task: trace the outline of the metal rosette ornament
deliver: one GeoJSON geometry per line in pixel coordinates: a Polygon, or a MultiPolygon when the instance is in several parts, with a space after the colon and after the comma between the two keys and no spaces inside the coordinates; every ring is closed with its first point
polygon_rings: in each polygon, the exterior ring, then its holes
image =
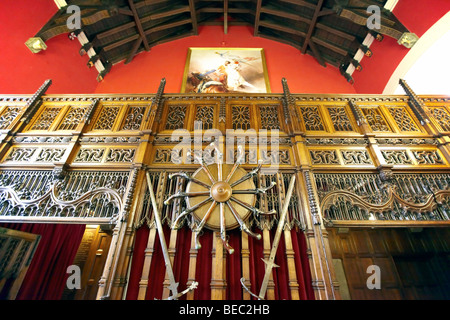
{"type": "Polygon", "coordinates": [[[240,229],[256,239],[261,239],[261,235],[253,233],[248,227],[246,223],[251,214],[258,215],[273,215],[277,211],[263,212],[255,207],[257,194],[262,194],[276,185],[276,182],[266,188],[256,188],[252,178],[256,175],[261,168],[261,164],[256,168],[249,172],[239,166],[244,160],[243,146],[239,145],[237,159],[234,164],[223,164],[223,156],[216,144],[212,144],[216,154],[216,163],[209,165],[204,164],[202,157],[194,154],[195,159],[201,166],[190,176],[182,172],[169,175],[169,178],[182,177],[188,180],[185,192],[179,192],[171,196],[165,201],[166,206],[172,199],[184,197],[188,208],[182,212],[172,224],[177,225],[180,219],[188,215],[192,216],[196,222],[191,227],[195,235],[195,242],[197,250],[201,248],[199,237],[204,228],[220,233],[221,238],[228,253],[232,254],[234,250],[228,243],[226,231],[240,227],[240,229]]]}

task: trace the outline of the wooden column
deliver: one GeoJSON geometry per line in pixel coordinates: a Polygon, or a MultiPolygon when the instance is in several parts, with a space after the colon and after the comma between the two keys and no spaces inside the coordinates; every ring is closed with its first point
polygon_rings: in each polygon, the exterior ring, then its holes
{"type": "Polygon", "coordinates": [[[148,237],[147,246],[145,250],[145,255],[142,273],[141,279],[139,285],[138,300],[145,300],[147,289],[149,284],[148,279],[152,258],[154,251],[155,240],[156,234],[156,227],[153,225],[150,229],[149,235],[148,237]]]}
{"type": "MultiPolygon", "coordinates": [[[[242,275],[245,279],[245,284],[247,288],[251,288],[250,275],[250,267],[249,263],[250,259],[250,254],[248,238],[248,234],[245,232],[241,232],[241,248],[242,270],[242,275]]],[[[243,290],[243,300],[249,300],[251,299],[251,295],[245,289],[241,289],[243,290]]]]}
{"type": "MultiPolygon", "coordinates": [[[[286,222],[284,230],[285,252],[287,261],[288,271],[289,286],[292,300],[298,300],[300,299],[298,290],[299,286],[297,279],[295,261],[294,257],[295,253],[293,249],[292,240],[290,230],[290,222],[289,211],[286,217],[286,222]]],[[[283,174],[277,172],[277,181],[279,193],[279,206],[280,214],[285,202],[286,192],[284,182],[283,174]]]]}
{"type": "MultiPolygon", "coordinates": [[[[263,245],[263,249],[264,259],[267,260],[269,259],[271,249],[270,232],[268,228],[264,228],[263,231],[262,237],[263,245]]],[[[266,300],[275,300],[275,284],[273,278],[273,270],[274,272],[273,268],[269,279],[269,280],[266,293],[266,300]]]]}
{"type": "MultiPolygon", "coordinates": [[[[190,287],[193,282],[195,281],[196,271],[196,266],[198,253],[198,249],[195,248],[195,234],[193,231],[191,234],[191,247],[189,252],[190,256],[189,261],[189,267],[188,276],[187,287],[190,287]]],[[[186,295],[186,300],[194,300],[194,298],[195,290],[190,290],[186,295]]]]}
{"type": "Polygon", "coordinates": [[[212,262],[212,268],[211,291],[211,300],[224,300],[226,297],[226,271],[225,264],[226,260],[224,256],[224,250],[223,243],[220,236],[220,232],[214,232],[213,239],[212,262]]]}

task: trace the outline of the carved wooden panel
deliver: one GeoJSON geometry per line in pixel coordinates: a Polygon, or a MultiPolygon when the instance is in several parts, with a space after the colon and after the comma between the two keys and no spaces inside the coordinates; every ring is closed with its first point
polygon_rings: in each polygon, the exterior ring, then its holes
{"type": "Polygon", "coordinates": [[[103,106],[100,114],[96,121],[95,126],[94,124],[93,130],[112,130],[114,127],[115,122],[119,113],[121,106],[111,106],[105,105],[107,106],[103,106]]]}
{"type": "Polygon", "coordinates": [[[240,129],[245,130],[251,129],[250,107],[251,106],[243,105],[233,105],[231,109],[232,117],[232,128],[236,130],[236,129],[240,129]]]}
{"type": "Polygon", "coordinates": [[[373,132],[387,132],[392,131],[389,126],[386,119],[385,118],[382,114],[378,107],[361,107],[361,110],[368,124],[373,132]]]}
{"type": "Polygon", "coordinates": [[[102,160],[105,152],[105,148],[81,148],[73,161],[75,163],[100,163],[102,160]]]}
{"type": "Polygon", "coordinates": [[[144,106],[139,106],[129,105],[126,113],[124,117],[124,122],[122,126],[121,130],[140,130],[141,125],[143,120],[144,114],[146,107],[144,106]]]}
{"type": "Polygon", "coordinates": [[[349,117],[345,108],[346,107],[328,107],[327,109],[332,123],[335,131],[352,131],[354,130],[349,117]]]}
{"type": "Polygon", "coordinates": [[[7,106],[0,115],[0,130],[8,129],[11,125],[18,117],[18,116],[22,114],[23,110],[23,107],[17,106],[7,106]]]}
{"type": "Polygon", "coordinates": [[[450,114],[449,110],[442,106],[443,107],[431,107],[429,108],[434,118],[437,122],[440,127],[443,131],[450,132],[450,114]]]}
{"type": "Polygon", "coordinates": [[[63,107],[57,106],[47,106],[34,123],[31,128],[31,130],[49,130],[54,121],[60,112],[62,108],[63,107]]]}
{"type": "Polygon", "coordinates": [[[420,131],[411,116],[404,107],[389,107],[388,109],[390,113],[398,127],[400,131],[411,132],[416,132],[420,131]]]}
{"type": "Polygon", "coordinates": [[[319,107],[315,106],[301,106],[300,109],[304,124],[306,130],[309,131],[325,131],[325,127],[319,110],[319,107]]]}
{"type": "Polygon", "coordinates": [[[200,121],[202,124],[202,129],[205,130],[212,129],[214,125],[214,115],[215,109],[213,105],[196,105],[195,121],[200,121]]]}
{"type": "Polygon", "coordinates": [[[14,300],[18,293],[37,246],[40,239],[39,235],[4,228],[0,228],[0,298],[3,300],[14,300]]]}
{"type": "Polygon", "coordinates": [[[187,114],[187,110],[188,106],[186,105],[169,105],[167,118],[164,130],[172,130],[181,129],[185,126],[184,125],[187,114]]]}
{"type": "Polygon", "coordinates": [[[372,160],[367,151],[363,150],[351,150],[349,151],[341,151],[342,156],[344,165],[350,165],[373,164],[372,160]]]}
{"type": "Polygon", "coordinates": [[[30,162],[34,156],[35,153],[38,148],[34,147],[28,148],[23,148],[13,147],[7,156],[4,161],[25,162],[30,162]]]}
{"type": "Polygon", "coordinates": [[[263,129],[271,130],[276,129],[280,130],[281,129],[279,117],[279,106],[275,105],[261,105],[259,106],[260,116],[260,121],[261,123],[260,128],[263,129]]]}
{"type": "Polygon", "coordinates": [[[309,151],[311,162],[314,165],[320,165],[324,164],[329,165],[336,164],[336,165],[340,164],[340,162],[336,150],[311,150],[309,151]]]}
{"type": "Polygon", "coordinates": [[[413,162],[408,153],[406,150],[381,150],[381,152],[387,164],[400,165],[411,165],[414,163],[413,162]]]}
{"type": "Polygon", "coordinates": [[[73,106],[68,111],[61,122],[58,127],[58,130],[72,130],[76,129],[79,123],[82,122],[84,116],[88,108],[89,107],[85,107],[73,106]]]}
{"type": "Polygon", "coordinates": [[[61,160],[66,150],[66,148],[27,147],[13,147],[8,154],[4,160],[4,161],[15,162],[44,162],[42,163],[51,162],[56,162],[61,160]]]}
{"type": "Polygon", "coordinates": [[[127,148],[105,147],[99,147],[87,148],[81,147],[73,161],[75,163],[129,163],[133,162],[136,152],[136,148],[127,148]]]}
{"type": "Polygon", "coordinates": [[[422,165],[428,164],[431,165],[441,165],[446,163],[444,161],[437,150],[417,150],[412,152],[416,160],[417,164],[422,165]]]}

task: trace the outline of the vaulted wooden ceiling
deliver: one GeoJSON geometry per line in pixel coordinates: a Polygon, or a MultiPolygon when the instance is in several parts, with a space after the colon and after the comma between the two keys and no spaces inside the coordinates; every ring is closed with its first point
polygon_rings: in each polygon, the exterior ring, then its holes
{"type": "Polygon", "coordinates": [[[246,25],[254,27],[254,36],[266,38],[291,45],[299,49],[302,53],[311,55],[323,66],[330,65],[339,68],[348,81],[353,80],[346,70],[350,64],[360,71],[361,67],[354,55],[361,49],[368,57],[373,53],[363,43],[369,32],[380,41],[385,34],[400,41],[411,34],[390,11],[382,9],[387,0],[207,0],[66,0],[67,6],[62,7],[36,35],[44,41],[56,35],[67,32],[72,39],[82,33],[84,39],[80,54],[90,53],[89,66],[93,66],[99,61],[103,67],[97,79],[101,80],[114,64],[122,61],[130,63],[135,55],[144,51],[148,51],[155,45],[185,37],[198,34],[198,27],[204,25],[223,25],[223,30],[226,34],[230,25],[246,25]],[[366,23],[372,14],[367,9],[371,4],[381,8],[381,28],[370,31],[366,23]],[[69,30],[67,26],[68,19],[73,19],[73,12],[66,9],[71,5],[78,5],[81,15],[81,29],[69,30]]]}

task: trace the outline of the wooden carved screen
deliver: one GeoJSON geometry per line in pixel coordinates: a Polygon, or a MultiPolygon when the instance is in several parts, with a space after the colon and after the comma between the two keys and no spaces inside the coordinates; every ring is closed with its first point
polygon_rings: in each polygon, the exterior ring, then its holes
{"type": "MultiPolygon", "coordinates": [[[[261,282],[260,258],[268,256],[284,202],[290,177],[296,176],[296,187],[289,205],[288,218],[280,246],[281,271],[273,273],[283,281],[269,283],[267,298],[312,298],[304,289],[309,286],[317,299],[339,299],[339,294],[327,233],[339,227],[423,227],[449,226],[449,132],[450,101],[448,97],[418,97],[408,90],[406,96],[292,94],[283,78],[283,94],[164,94],[164,80],[155,95],[44,95],[48,82],[32,96],[0,96],[0,222],[77,223],[111,225],[111,246],[99,284],[97,299],[120,299],[127,295],[138,299],[169,296],[168,283],[162,268],[155,269],[157,244],[145,174],[150,173],[162,219],[172,261],[184,261],[183,286],[196,280],[199,260],[210,270],[201,295],[205,298],[251,297],[230,273],[230,265],[236,263],[249,288],[255,291],[261,282]],[[240,167],[248,173],[260,164],[262,170],[252,177],[255,187],[263,191],[274,182],[277,186],[257,195],[255,207],[264,212],[277,211],[274,216],[250,216],[246,224],[262,237],[260,242],[237,230],[229,230],[230,241],[239,251],[239,255],[229,256],[223,252],[223,244],[217,234],[203,235],[205,251],[194,250],[190,216],[185,216],[173,230],[170,225],[186,208],[185,200],[180,198],[164,206],[169,196],[185,190],[188,181],[199,167],[198,158],[206,162],[214,160],[219,154],[210,151],[212,141],[223,147],[223,161],[235,162],[242,144],[243,162],[240,167]],[[303,289],[299,286],[305,271],[311,277],[303,289]],[[153,270],[162,278],[160,283],[152,284],[153,270]],[[141,241],[141,256],[133,250],[137,240],[141,241]],[[168,177],[175,172],[184,172],[185,176],[168,177]],[[311,273],[301,269],[307,264],[312,268],[311,273]],[[139,273],[132,275],[128,266],[139,273]]],[[[194,299],[197,293],[189,292],[186,299],[194,299]]]]}

